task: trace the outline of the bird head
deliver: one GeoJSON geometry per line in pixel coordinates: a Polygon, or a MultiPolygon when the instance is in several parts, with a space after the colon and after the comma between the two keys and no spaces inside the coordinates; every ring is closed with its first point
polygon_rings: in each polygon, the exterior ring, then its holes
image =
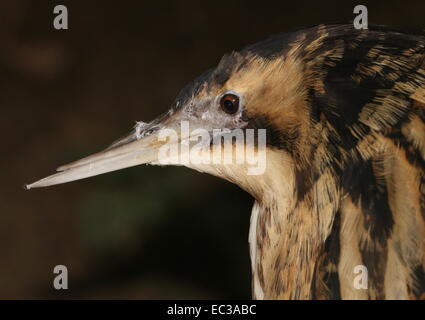
{"type": "Polygon", "coordinates": [[[262,56],[250,48],[239,53],[234,52],[223,57],[217,67],[206,72],[183,88],[168,111],[151,122],[137,122],[132,132],[102,151],[58,168],[57,173],[26,186],[28,189],[53,185],[72,181],[142,164],[181,165],[224,178],[238,184],[256,197],[261,192],[258,181],[259,177],[271,179],[273,175],[268,168],[268,163],[285,155],[281,147],[282,142],[291,149],[299,137],[298,129],[308,109],[304,101],[304,92],[300,67],[290,54],[285,58],[271,58],[262,56]]]}

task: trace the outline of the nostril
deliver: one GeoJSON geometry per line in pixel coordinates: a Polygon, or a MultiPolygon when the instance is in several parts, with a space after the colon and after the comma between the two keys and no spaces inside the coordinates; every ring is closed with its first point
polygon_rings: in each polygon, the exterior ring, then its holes
{"type": "Polygon", "coordinates": [[[149,129],[148,129],[142,133],[143,138],[144,136],[148,136],[152,134],[157,131],[158,131],[159,128],[157,127],[153,127],[149,129]]]}
{"type": "Polygon", "coordinates": [[[138,139],[140,139],[146,136],[148,136],[157,131],[158,131],[159,127],[157,126],[148,127],[151,125],[148,123],[144,123],[146,122],[138,121],[140,122],[136,122],[135,131],[135,137],[138,139]]]}

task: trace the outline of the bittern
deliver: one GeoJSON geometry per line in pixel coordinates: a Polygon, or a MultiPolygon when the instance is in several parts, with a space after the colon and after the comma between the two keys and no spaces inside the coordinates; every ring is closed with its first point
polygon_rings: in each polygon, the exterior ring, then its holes
{"type": "MultiPolygon", "coordinates": [[[[348,25],[321,25],[281,34],[224,56],[216,68],[209,70],[183,89],[168,112],[150,123],[138,123],[132,133],[103,151],[59,168],[57,173],[27,186],[31,188],[54,185],[136,165],[158,163],[158,149],[165,144],[159,133],[166,128],[180,132],[182,121],[188,121],[193,128],[202,128],[210,132],[216,129],[227,129],[230,134],[235,130],[266,129],[266,165],[263,174],[247,174],[247,163],[202,163],[182,162],[180,158],[168,159],[169,164],[182,165],[229,180],[251,194],[255,200],[251,216],[249,239],[252,273],[253,297],[257,299],[411,299],[424,298],[425,284],[425,31],[408,32],[376,26],[366,30],[357,30],[348,25]],[[368,289],[355,287],[354,280],[356,266],[364,266],[368,272],[368,289]]],[[[194,138],[180,135],[173,143],[189,143],[194,138]]],[[[240,142],[228,138],[227,143],[234,147],[240,142]]],[[[254,143],[254,151],[259,152],[259,145],[254,143]]],[[[203,148],[214,147],[212,142],[203,148]]]]}

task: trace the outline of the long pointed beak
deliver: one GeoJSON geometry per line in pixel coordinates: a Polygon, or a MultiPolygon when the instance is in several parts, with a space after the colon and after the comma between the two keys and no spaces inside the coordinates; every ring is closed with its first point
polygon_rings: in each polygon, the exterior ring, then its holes
{"type": "Polygon", "coordinates": [[[86,178],[121,169],[148,163],[155,162],[158,156],[158,150],[161,144],[158,140],[156,132],[146,136],[141,137],[136,132],[119,141],[118,141],[108,148],[100,152],[60,167],[57,169],[58,173],[49,176],[24,187],[27,189],[50,186],[86,178]]]}

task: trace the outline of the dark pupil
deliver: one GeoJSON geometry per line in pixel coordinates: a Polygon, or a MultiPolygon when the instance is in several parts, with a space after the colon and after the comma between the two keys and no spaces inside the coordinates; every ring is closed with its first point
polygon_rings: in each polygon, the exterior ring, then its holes
{"type": "Polygon", "coordinates": [[[229,100],[225,100],[224,102],[224,106],[227,110],[232,111],[234,109],[234,105],[233,101],[229,100]]]}

